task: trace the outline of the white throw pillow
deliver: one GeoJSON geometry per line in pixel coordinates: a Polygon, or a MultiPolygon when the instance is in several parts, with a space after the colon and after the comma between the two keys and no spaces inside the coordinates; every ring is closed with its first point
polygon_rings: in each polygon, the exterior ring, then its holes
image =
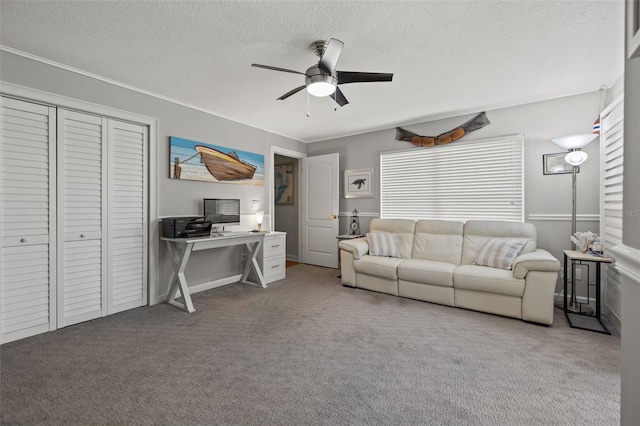
{"type": "Polygon", "coordinates": [[[520,253],[526,244],[527,240],[494,239],[490,239],[484,246],[476,258],[476,264],[482,266],[486,266],[503,269],[511,270],[515,259],[520,253]]]}
{"type": "Polygon", "coordinates": [[[401,258],[394,233],[381,232],[372,232],[367,234],[367,238],[369,242],[369,254],[373,256],[379,256],[401,258]]]}

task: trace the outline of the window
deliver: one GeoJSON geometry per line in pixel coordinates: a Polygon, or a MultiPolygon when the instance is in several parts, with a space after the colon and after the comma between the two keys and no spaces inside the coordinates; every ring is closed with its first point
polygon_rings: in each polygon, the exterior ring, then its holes
{"type": "Polygon", "coordinates": [[[454,220],[484,219],[518,221],[524,221],[523,156],[524,139],[522,134],[497,138],[467,141],[433,147],[380,153],[380,186],[381,196],[380,217],[387,218],[433,219],[454,220]]]}

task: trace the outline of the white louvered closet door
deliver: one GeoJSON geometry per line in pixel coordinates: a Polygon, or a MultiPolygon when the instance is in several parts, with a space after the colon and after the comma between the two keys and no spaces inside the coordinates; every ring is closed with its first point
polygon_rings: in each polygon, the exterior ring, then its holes
{"type": "Polygon", "coordinates": [[[101,317],[106,314],[107,299],[106,288],[103,284],[106,276],[106,227],[103,222],[106,215],[106,198],[107,146],[106,141],[107,119],[87,114],[58,109],[58,254],[58,328],[101,317]]]}
{"type": "Polygon", "coordinates": [[[0,344],[56,329],[55,232],[55,183],[56,170],[55,154],[56,112],[55,108],[2,97],[0,165],[1,182],[0,195],[0,259],[0,325],[1,331],[0,344]]]}
{"type": "Polygon", "coordinates": [[[146,178],[147,174],[145,161],[148,135],[146,126],[120,122],[110,119],[108,123],[109,157],[109,210],[108,214],[109,244],[109,258],[108,314],[110,314],[145,305],[147,300],[147,283],[146,262],[147,233],[146,178]]]}
{"type": "MultiPolygon", "coordinates": [[[[602,208],[601,212],[600,233],[605,250],[610,256],[610,248],[622,244],[623,232],[623,170],[624,148],[624,103],[622,97],[613,101],[601,114],[601,163],[602,167],[601,174],[602,208]]],[[[622,275],[613,263],[612,265],[605,265],[603,277],[607,308],[615,315],[620,317],[622,301],[622,275]]]]}

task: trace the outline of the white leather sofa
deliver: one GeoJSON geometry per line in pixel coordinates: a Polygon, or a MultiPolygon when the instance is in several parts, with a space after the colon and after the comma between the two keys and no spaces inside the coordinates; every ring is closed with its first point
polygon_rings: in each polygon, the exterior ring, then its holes
{"type": "Polygon", "coordinates": [[[548,325],[553,324],[554,312],[554,295],[560,263],[549,253],[536,247],[536,227],[527,223],[470,220],[465,223],[452,221],[389,219],[372,219],[369,232],[393,234],[400,257],[372,256],[369,251],[369,242],[366,237],[339,242],[341,261],[342,284],[346,286],[357,287],[398,296],[505,316],[548,325]],[[491,240],[494,245],[497,239],[515,242],[522,248],[513,262],[511,270],[475,264],[479,255],[491,240]]]}

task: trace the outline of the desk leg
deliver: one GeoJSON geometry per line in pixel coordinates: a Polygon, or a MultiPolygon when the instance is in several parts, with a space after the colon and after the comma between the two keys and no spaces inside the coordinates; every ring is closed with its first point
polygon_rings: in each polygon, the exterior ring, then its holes
{"type": "Polygon", "coordinates": [[[566,314],[567,310],[567,295],[568,287],[567,282],[568,278],[567,274],[568,270],[567,263],[568,259],[566,254],[564,254],[564,259],[563,280],[563,287],[564,293],[563,291],[564,297],[563,299],[564,303],[564,311],[566,314]]]}
{"type": "Polygon", "coordinates": [[[253,244],[249,243],[245,244],[249,251],[250,257],[246,263],[245,267],[240,279],[240,282],[255,285],[264,288],[268,287],[265,282],[258,262],[256,258],[259,251],[263,244],[262,238],[259,242],[253,244]],[[254,283],[247,280],[249,273],[252,269],[257,277],[259,283],[254,283]]]}
{"type": "Polygon", "coordinates": [[[596,263],[596,317],[600,322],[601,320],[601,297],[600,299],[601,293],[601,275],[600,277],[601,270],[601,266],[600,262],[593,262],[596,263]]]}
{"type": "Polygon", "coordinates": [[[167,303],[179,308],[185,310],[189,313],[195,312],[191,298],[190,293],[184,272],[186,268],[194,244],[192,243],[187,244],[180,257],[176,252],[175,247],[171,242],[167,241],[167,246],[171,256],[174,260],[175,266],[174,274],[171,279],[171,283],[169,291],[167,303]],[[182,297],[184,298],[185,304],[174,301],[179,287],[182,297]]]}

